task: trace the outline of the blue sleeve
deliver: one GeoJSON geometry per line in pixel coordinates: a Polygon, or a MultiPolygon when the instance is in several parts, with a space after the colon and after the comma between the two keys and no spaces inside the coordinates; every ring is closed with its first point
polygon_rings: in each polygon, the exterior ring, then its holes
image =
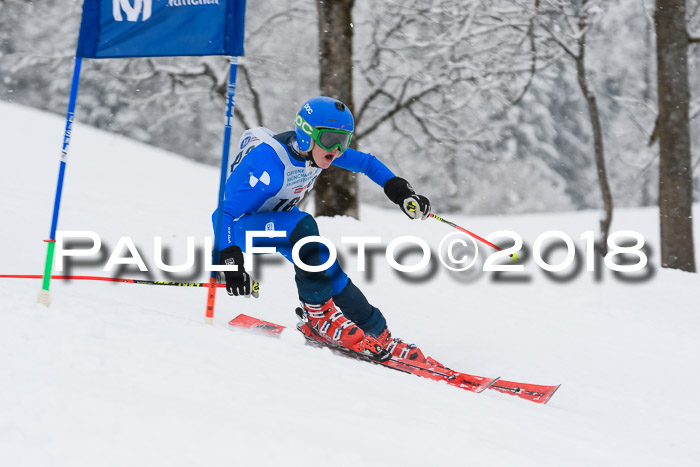
{"type": "Polygon", "coordinates": [[[395,176],[391,170],[373,155],[349,148],[339,157],[333,161],[333,165],[355,172],[362,173],[366,175],[373,181],[381,187],[383,187],[387,181],[395,176]]]}
{"type": "MultiPolygon", "coordinates": [[[[225,240],[230,237],[224,233],[233,225],[234,221],[244,214],[256,212],[267,200],[275,195],[281,189],[284,179],[284,166],[277,155],[274,149],[265,144],[261,144],[243,158],[241,162],[230,175],[225,185],[225,198],[223,204],[223,215],[221,228],[219,234],[221,250],[232,243],[225,240]]],[[[215,211],[212,217],[213,224],[217,221],[215,211]]]]}

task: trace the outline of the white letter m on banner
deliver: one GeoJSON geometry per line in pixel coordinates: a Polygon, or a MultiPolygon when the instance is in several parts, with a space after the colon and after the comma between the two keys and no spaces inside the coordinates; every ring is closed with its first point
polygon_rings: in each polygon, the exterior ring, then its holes
{"type": "Polygon", "coordinates": [[[131,0],[112,0],[113,6],[113,15],[115,21],[123,21],[122,10],[126,13],[127,21],[132,22],[136,22],[140,13],[143,11],[142,21],[145,21],[150,18],[152,9],[152,0],[133,0],[134,4],[132,8],[131,0]]]}

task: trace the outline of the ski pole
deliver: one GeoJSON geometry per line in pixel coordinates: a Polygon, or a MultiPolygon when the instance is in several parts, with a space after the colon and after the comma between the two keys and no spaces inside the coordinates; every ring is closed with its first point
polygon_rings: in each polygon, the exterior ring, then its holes
{"type": "MultiPolygon", "coordinates": [[[[469,235],[478,240],[490,246],[499,251],[503,251],[504,249],[487,240],[462,227],[461,227],[450,221],[441,217],[437,216],[432,213],[428,213],[428,217],[433,218],[454,228],[469,235]]],[[[512,261],[516,261],[518,258],[518,253],[508,254],[512,261]]]]}
{"type": "MultiPolygon", "coordinates": [[[[157,281],[122,278],[116,278],[100,276],[76,276],[52,275],[50,279],[63,280],[83,280],[102,281],[151,285],[189,287],[225,287],[227,284],[213,283],[169,281],[157,281]]],[[[0,275],[0,278],[40,279],[45,277],[41,275],[0,275]]],[[[251,295],[257,298],[259,297],[259,284],[256,280],[252,285],[251,295]]]]}
{"type": "MultiPolygon", "coordinates": [[[[210,283],[192,282],[164,281],[157,281],[121,278],[117,278],[98,276],[76,276],[52,275],[50,279],[63,280],[82,280],[103,281],[140,284],[168,286],[193,287],[208,287],[210,283]]],[[[44,277],[41,275],[0,275],[0,278],[40,279],[44,277]]],[[[216,287],[225,287],[225,284],[216,284],[216,287]]]]}

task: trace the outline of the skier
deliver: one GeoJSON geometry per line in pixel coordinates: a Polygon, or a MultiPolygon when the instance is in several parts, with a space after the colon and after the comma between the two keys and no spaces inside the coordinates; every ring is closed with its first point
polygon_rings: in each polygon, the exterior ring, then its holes
{"type": "MultiPolygon", "coordinates": [[[[257,282],[245,271],[244,258],[247,231],[286,231],[285,237],[255,239],[255,246],[272,246],[291,262],[293,245],[307,237],[320,235],[315,218],[297,208],[297,204],[312,187],[321,171],[333,165],[355,172],[362,172],[384,189],[385,195],[411,219],[426,219],[431,209],[429,200],[424,196],[417,194],[405,179],[398,177],[373,155],[349,148],[354,129],[354,120],[351,112],[341,101],[320,95],[305,102],[296,116],[295,130],[276,134],[265,128],[248,129],[241,138],[240,150],[234,161],[226,184],[221,227],[219,233],[220,265],[237,265],[238,271],[219,272],[219,281],[226,284],[228,295],[257,296],[257,282]]],[[[426,363],[426,358],[420,348],[392,337],[382,313],[370,303],[359,289],[342,270],[336,260],[326,271],[309,272],[294,264],[297,292],[308,321],[300,329],[304,333],[357,352],[390,355],[426,363]]],[[[323,265],[329,257],[329,251],[322,243],[308,242],[299,249],[299,259],[308,266],[323,265]]]]}

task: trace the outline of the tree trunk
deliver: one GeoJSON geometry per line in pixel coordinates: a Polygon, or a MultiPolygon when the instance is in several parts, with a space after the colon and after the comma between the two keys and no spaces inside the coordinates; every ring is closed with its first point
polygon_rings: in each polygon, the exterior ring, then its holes
{"type": "MultiPolygon", "coordinates": [[[[354,0],[317,0],[319,25],[320,71],[320,94],[338,99],[346,104],[354,112],[352,75],[353,42],[352,11],[354,0]]],[[[315,200],[316,216],[328,216],[345,215],[358,218],[358,182],[354,173],[332,166],[328,169],[324,170],[315,183],[315,200]]]]}
{"type": "Polygon", "coordinates": [[[660,154],[659,195],[661,242],[661,266],[696,272],[694,253],[692,221],[692,180],[689,117],[689,93],[687,60],[688,46],[688,36],[686,31],[685,0],[657,0],[654,17],[657,40],[657,77],[659,114],[658,119],[658,134],[660,154]]]}
{"type": "MultiPolygon", "coordinates": [[[[601,253],[604,257],[607,253],[607,240],[613,214],[613,202],[606,169],[602,129],[596,96],[588,85],[585,63],[586,34],[582,33],[578,40],[579,52],[575,58],[578,82],[587,103],[593,133],[595,158],[599,183],[604,204],[605,217],[600,221],[601,231],[601,253]]],[[[579,17],[579,29],[584,32],[588,26],[588,16],[586,11],[579,17]]],[[[583,1],[583,7],[585,8],[587,1],[583,1]]]]}

